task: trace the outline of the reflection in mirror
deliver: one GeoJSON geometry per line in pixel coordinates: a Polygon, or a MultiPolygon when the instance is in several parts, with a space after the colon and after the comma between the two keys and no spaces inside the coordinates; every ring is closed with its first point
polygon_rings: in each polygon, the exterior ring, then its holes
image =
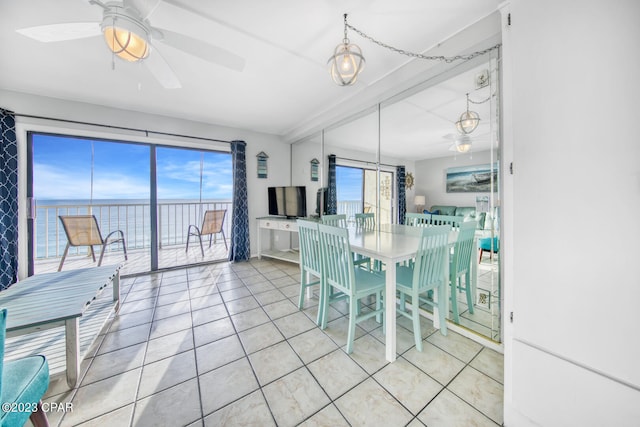
{"type": "Polygon", "coordinates": [[[326,185],[326,173],[324,169],[327,163],[326,158],[323,157],[322,142],[322,134],[319,132],[303,140],[292,144],[291,149],[291,186],[306,186],[306,203],[308,216],[319,216],[318,208],[317,197],[320,188],[326,185]],[[317,180],[312,179],[312,168],[314,164],[312,160],[317,160],[317,180]]]}
{"type": "MultiPolygon", "coordinates": [[[[439,77],[436,83],[426,84],[412,92],[408,92],[385,103],[381,111],[381,156],[392,154],[400,157],[415,179],[415,187],[407,192],[407,212],[416,212],[417,204],[427,211],[450,215],[460,215],[469,220],[478,220],[474,244],[488,244],[480,260],[480,252],[472,251],[470,266],[473,286],[469,286],[471,305],[467,302],[467,292],[463,286],[455,290],[459,316],[458,324],[495,341],[501,341],[500,321],[499,250],[499,178],[498,115],[497,54],[492,57],[486,56],[477,61],[469,61],[439,77]],[[456,126],[462,114],[467,112],[467,94],[469,99],[468,110],[477,113],[480,118],[477,128],[466,135],[461,134],[456,126]]],[[[450,310],[449,321],[457,317],[450,310]]]]}

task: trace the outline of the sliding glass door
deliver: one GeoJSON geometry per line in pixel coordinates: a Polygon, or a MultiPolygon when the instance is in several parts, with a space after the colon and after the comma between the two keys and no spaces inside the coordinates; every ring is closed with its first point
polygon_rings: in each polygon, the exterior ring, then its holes
{"type": "MultiPolygon", "coordinates": [[[[136,273],[149,270],[150,262],[149,179],[149,146],[129,143],[35,133],[30,135],[29,151],[31,184],[28,188],[32,202],[30,232],[30,246],[29,273],[34,274],[55,271],[61,268],[65,270],[90,267],[97,264],[103,248],[96,241],[107,238],[112,232],[116,232],[113,237],[120,236],[117,230],[121,230],[129,253],[130,261],[123,267],[122,274],[136,273]],[[101,235],[93,240],[94,246],[81,245],[69,247],[63,265],[61,261],[68,243],[82,242],[86,235],[92,234],[97,229],[101,235]],[[62,221],[67,216],[85,216],[87,221],[65,228],[62,221]]],[[[120,242],[105,247],[103,265],[124,262],[124,245],[120,242]]]]}
{"type": "Polygon", "coordinates": [[[92,267],[97,265],[102,251],[101,239],[124,237],[124,241],[106,245],[102,265],[124,263],[121,274],[125,275],[204,262],[227,259],[231,220],[232,164],[231,153],[168,147],[117,141],[30,132],[28,148],[28,177],[27,195],[32,202],[28,222],[29,244],[29,275],[53,271],[92,267]],[[215,233],[203,226],[207,211],[217,213],[218,228],[215,233]],[[124,244],[126,244],[128,259],[125,263],[124,244]],[[193,234],[189,240],[188,252],[186,246],[190,230],[193,234]]]}
{"type": "Polygon", "coordinates": [[[156,151],[158,208],[159,268],[166,268],[197,263],[227,259],[231,220],[232,174],[231,154],[227,153],[168,147],[158,147],[156,151]]]}
{"type": "MultiPolygon", "coordinates": [[[[338,203],[337,210],[337,214],[347,214],[347,221],[353,221],[356,213],[376,213],[376,208],[378,200],[377,181],[377,170],[360,168],[348,166],[336,166],[336,176],[337,198],[338,203]]],[[[393,185],[393,173],[384,171],[380,171],[380,190],[379,194],[380,210],[380,224],[388,224],[392,223],[393,213],[393,200],[394,196],[393,185]]]]}

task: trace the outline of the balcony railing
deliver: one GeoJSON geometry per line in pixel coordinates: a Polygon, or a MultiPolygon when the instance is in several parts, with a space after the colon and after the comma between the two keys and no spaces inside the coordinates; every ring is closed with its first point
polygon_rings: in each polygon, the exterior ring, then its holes
{"type": "MultiPolygon", "coordinates": [[[[36,259],[61,257],[67,242],[66,236],[58,217],[60,215],[81,215],[92,214],[96,216],[103,238],[113,231],[122,230],[125,236],[128,250],[151,248],[150,203],[116,203],[112,204],[95,203],[93,204],[80,204],[38,205],[34,225],[34,246],[36,259]]],[[[232,205],[231,201],[207,201],[199,202],[158,203],[158,225],[159,247],[166,247],[186,244],[189,225],[197,225],[200,229],[205,210],[227,209],[224,227],[225,235],[230,238],[232,205]]],[[[76,247],[69,250],[70,254],[88,254],[88,247],[76,247]]],[[[120,250],[114,244],[106,250],[120,250]]]]}

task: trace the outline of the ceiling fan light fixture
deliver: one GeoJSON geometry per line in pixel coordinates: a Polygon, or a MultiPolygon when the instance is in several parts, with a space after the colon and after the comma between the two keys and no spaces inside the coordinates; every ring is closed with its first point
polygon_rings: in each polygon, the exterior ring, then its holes
{"type": "Polygon", "coordinates": [[[457,152],[462,153],[466,153],[470,151],[472,143],[471,138],[467,135],[466,134],[461,137],[456,139],[455,142],[455,148],[457,152]]]}
{"type": "Polygon", "coordinates": [[[106,11],[101,26],[107,45],[112,52],[119,57],[127,61],[132,62],[140,61],[149,55],[149,31],[145,25],[140,21],[128,15],[122,10],[106,11]]]}
{"type": "Polygon", "coordinates": [[[347,36],[347,14],[344,14],[344,37],[343,42],[336,47],[333,55],[329,58],[328,63],[329,71],[332,78],[335,83],[341,86],[346,86],[355,84],[358,76],[364,68],[365,64],[365,59],[359,46],[351,44],[347,36]]]}

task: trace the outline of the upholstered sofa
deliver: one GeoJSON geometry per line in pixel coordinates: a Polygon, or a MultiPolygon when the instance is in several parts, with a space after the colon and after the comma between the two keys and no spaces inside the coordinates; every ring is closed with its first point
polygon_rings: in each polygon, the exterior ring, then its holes
{"type": "Polygon", "coordinates": [[[464,221],[478,221],[477,229],[483,230],[490,227],[489,221],[485,221],[486,217],[486,213],[482,212],[477,215],[475,207],[462,207],[443,205],[434,205],[428,210],[424,210],[424,213],[455,216],[460,216],[464,218],[464,221]]]}

